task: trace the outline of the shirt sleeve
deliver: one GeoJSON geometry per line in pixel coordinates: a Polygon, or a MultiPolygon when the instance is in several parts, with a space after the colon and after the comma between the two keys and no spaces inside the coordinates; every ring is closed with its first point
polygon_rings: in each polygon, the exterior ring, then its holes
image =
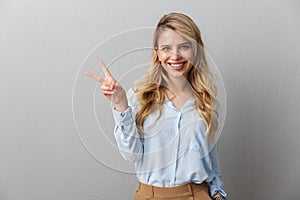
{"type": "Polygon", "coordinates": [[[132,110],[132,107],[129,102],[129,107],[123,112],[119,112],[114,109],[112,110],[115,123],[114,134],[119,150],[119,151],[124,159],[131,161],[135,161],[139,160],[142,156],[143,152],[143,144],[135,122],[132,110]]]}
{"type": "Polygon", "coordinates": [[[224,184],[221,178],[221,171],[218,156],[217,144],[215,144],[209,154],[211,162],[212,162],[212,170],[214,175],[212,181],[211,181],[208,183],[210,187],[210,194],[212,198],[218,191],[223,197],[224,197],[228,196],[227,195],[225,191],[223,189],[224,184]]]}

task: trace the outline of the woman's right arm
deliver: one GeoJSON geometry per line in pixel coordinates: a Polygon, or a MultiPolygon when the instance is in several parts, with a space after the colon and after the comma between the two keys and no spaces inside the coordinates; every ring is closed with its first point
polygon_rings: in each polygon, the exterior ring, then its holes
{"type": "Polygon", "coordinates": [[[130,106],[123,112],[119,112],[114,109],[113,111],[113,115],[115,120],[115,124],[114,135],[120,152],[124,159],[132,161],[136,161],[140,159],[142,157],[143,151],[143,144],[141,138],[137,129],[133,115],[132,107],[130,106]]]}
{"type": "Polygon", "coordinates": [[[141,158],[143,151],[143,144],[137,129],[133,115],[131,106],[128,105],[128,101],[125,90],[123,88],[114,78],[105,64],[100,60],[99,63],[103,70],[105,75],[105,78],[100,77],[90,72],[86,72],[86,75],[93,78],[99,82],[102,83],[101,87],[102,93],[114,104],[113,114],[115,122],[114,136],[115,136],[118,147],[121,154],[126,160],[135,161],[139,160],[141,158]]]}

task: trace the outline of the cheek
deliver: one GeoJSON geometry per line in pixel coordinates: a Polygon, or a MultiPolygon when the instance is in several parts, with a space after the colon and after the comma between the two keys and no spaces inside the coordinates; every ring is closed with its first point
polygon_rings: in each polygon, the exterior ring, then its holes
{"type": "Polygon", "coordinates": [[[192,52],[187,52],[184,56],[185,58],[191,62],[193,62],[194,58],[193,52],[191,51],[192,52]]]}
{"type": "Polygon", "coordinates": [[[159,53],[157,54],[158,56],[159,61],[163,62],[166,61],[167,57],[165,54],[161,54],[159,53]]]}

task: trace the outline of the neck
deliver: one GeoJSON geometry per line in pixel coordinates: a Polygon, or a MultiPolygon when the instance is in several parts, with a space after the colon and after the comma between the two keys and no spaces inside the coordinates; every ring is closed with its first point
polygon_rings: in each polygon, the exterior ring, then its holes
{"type": "Polygon", "coordinates": [[[167,87],[172,91],[176,93],[176,94],[185,93],[192,90],[191,86],[187,79],[184,77],[177,77],[179,78],[169,79],[167,81],[167,87]]]}

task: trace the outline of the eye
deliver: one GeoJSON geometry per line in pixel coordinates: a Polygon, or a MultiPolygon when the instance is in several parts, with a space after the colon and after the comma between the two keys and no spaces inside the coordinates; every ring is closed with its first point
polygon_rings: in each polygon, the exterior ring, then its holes
{"type": "Polygon", "coordinates": [[[180,46],[180,50],[185,50],[185,51],[190,49],[190,45],[186,44],[180,46]]]}
{"type": "Polygon", "coordinates": [[[170,51],[172,49],[170,47],[166,46],[165,46],[160,49],[163,51],[170,51]]]}

